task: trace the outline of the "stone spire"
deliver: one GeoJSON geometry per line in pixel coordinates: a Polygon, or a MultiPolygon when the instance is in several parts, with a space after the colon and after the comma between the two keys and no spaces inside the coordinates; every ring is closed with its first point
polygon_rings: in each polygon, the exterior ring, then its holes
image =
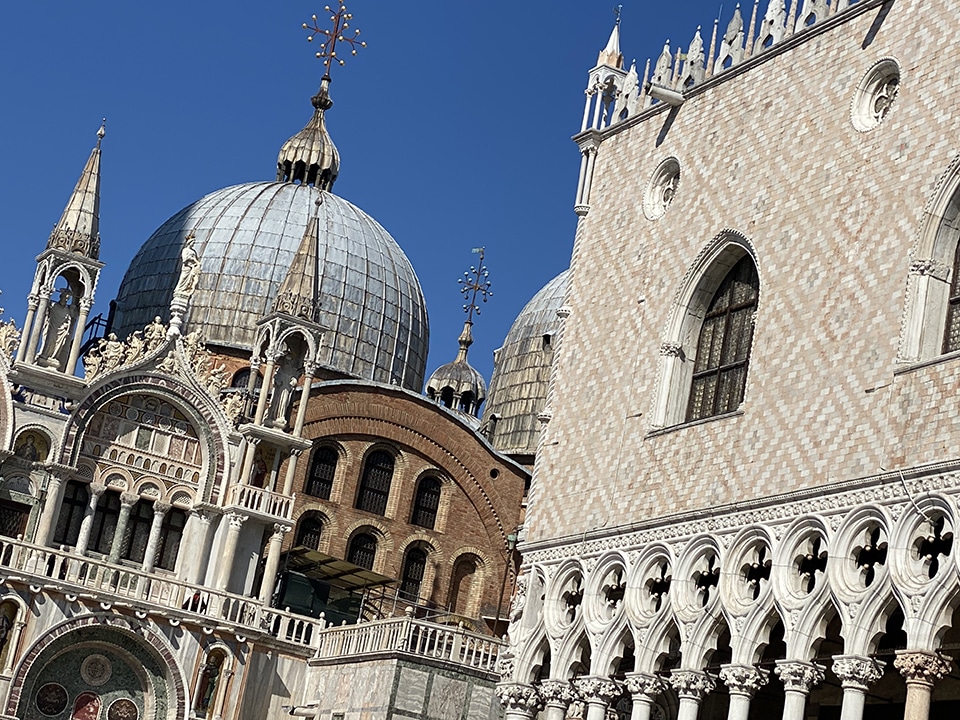
{"type": "Polygon", "coordinates": [[[289,269],[280,286],[274,305],[274,311],[313,322],[317,322],[317,316],[319,311],[317,275],[319,232],[319,208],[323,199],[318,199],[313,217],[308,221],[303,237],[289,269]]]}
{"type": "Polygon", "coordinates": [[[105,134],[105,118],[97,134],[97,141],[59,221],[54,228],[47,243],[47,249],[57,249],[72,253],[77,253],[93,260],[98,260],[100,246],[99,225],[101,141],[105,134]]]}
{"type": "Polygon", "coordinates": [[[622,70],[624,63],[624,59],[620,49],[620,35],[619,31],[620,21],[620,14],[619,9],[616,9],[617,19],[606,46],[599,54],[597,64],[597,66],[607,66],[622,70]]]}
{"type": "Polygon", "coordinates": [[[330,75],[326,74],[322,78],[319,91],[311,100],[314,110],[312,118],[303,129],[285,142],[280,151],[277,163],[277,182],[294,182],[314,186],[321,190],[332,191],[333,185],[338,175],[340,162],[339,154],[325,125],[325,112],[331,108],[333,103],[329,96],[330,75]]]}

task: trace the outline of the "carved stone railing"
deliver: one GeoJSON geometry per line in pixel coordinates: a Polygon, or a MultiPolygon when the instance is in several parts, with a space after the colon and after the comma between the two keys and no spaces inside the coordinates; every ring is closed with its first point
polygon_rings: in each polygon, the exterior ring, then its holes
{"type": "Polygon", "coordinates": [[[228,490],[226,506],[230,508],[235,508],[270,519],[291,520],[293,511],[293,498],[285,495],[249,485],[234,485],[228,490]]]}
{"type": "Polygon", "coordinates": [[[322,631],[317,638],[315,660],[342,659],[370,655],[399,654],[431,659],[495,674],[498,655],[504,645],[498,638],[471,633],[460,627],[452,627],[415,619],[409,616],[358,624],[332,627],[322,631]]]}
{"type": "Polygon", "coordinates": [[[37,546],[20,540],[1,538],[0,543],[0,583],[21,582],[34,588],[61,593],[71,602],[81,598],[99,602],[104,610],[114,606],[132,608],[136,611],[166,617],[172,622],[193,622],[203,627],[213,626],[243,636],[260,635],[301,646],[306,650],[305,655],[311,655],[325,622],[261,605],[258,600],[191,584],[55,549],[37,546]]]}

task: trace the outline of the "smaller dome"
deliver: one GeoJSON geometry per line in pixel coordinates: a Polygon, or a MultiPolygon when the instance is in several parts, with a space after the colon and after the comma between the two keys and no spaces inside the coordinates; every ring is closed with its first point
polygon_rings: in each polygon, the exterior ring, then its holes
{"type": "Polygon", "coordinates": [[[277,182],[294,182],[315,187],[330,192],[339,172],[340,156],[326,127],[324,115],[333,105],[328,93],[329,77],[324,75],[319,92],[310,100],[315,110],[312,118],[304,128],[285,142],[280,151],[277,164],[278,168],[277,182]]]}
{"type": "Polygon", "coordinates": [[[536,450],[539,428],[537,418],[546,404],[554,346],[554,336],[561,324],[557,315],[567,291],[570,270],[565,270],[543,287],[526,305],[513,323],[501,348],[496,351],[489,395],[490,399],[485,409],[483,419],[488,438],[497,450],[510,455],[533,455],[536,450]]]}
{"type": "Polygon", "coordinates": [[[468,319],[458,340],[460,347],[455,360],[440,367],[430,376],[426,386],[426,392],[429,397],[444,406],[473,417],[478,416],[480,408],[486,397],[486,383],[481,374],[467,362],[467,351],[473,341],[471,329],[472,323],[468,319]]]}

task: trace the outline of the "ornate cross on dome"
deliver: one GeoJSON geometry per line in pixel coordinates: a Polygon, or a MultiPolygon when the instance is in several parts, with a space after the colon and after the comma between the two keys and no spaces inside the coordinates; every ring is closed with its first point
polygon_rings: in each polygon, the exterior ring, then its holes
{"type": "Polygon", "coordinates": [[[351,55],[356,55],[358,47],[366,47],[366,43],[361,41],[357,37],[361,31],[355,28],[352,35],[344,35],[344,31],[350,28],[349,22],[353,16],[348,12],[343,0],[338,0],[338,5],[336,11],[332,10],[329,5],[324,7],[325,12],[332,13],[330,17],[332,29],[321,28],[318,23],[317,15],[313,15],[309,23],[303,23],[302,27],[312,33],[307,38],[308,42],[312,42],[316,36],[320,36],[324,38],[316,57],[322,60],[326,70],[325,75],[329,75],[332,61],[344,66],[344,60],[337,56],[336,48],[339,41],[350,45],[351,55]]]}
{"type": "Polygon", "coordinates": [[[480,308],[477,304],[477,299],[479,295],[484,303],[494,294],[490,291],[491,283],[488,279],[489,274],[487,268],[483,265],[484,253],[484,247],[473,248],[473,252],[479,254],[478,267],[471,266],[468,272],[464,272],[464,277],[457,281],[461,286],[461,292],[468,302],[462,306],[468,317],[468,322],[472,322],[473,313],[480,314],[480,308]]]}

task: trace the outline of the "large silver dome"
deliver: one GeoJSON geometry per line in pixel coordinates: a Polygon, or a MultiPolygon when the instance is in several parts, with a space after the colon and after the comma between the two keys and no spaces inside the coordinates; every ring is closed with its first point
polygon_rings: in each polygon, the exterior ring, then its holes
{"type": "Polygon", "coordinates": [[[561,306],[568,287],[569,269],[554,278],[535,295],[522,310],[512,325],[501,348],[496,351],[494,365],[483,422],[488,427],[488,436],[496,449],[509,455],[531,455],[535,454],[539,428],[537,418],[545,405],[553,357],[554,337],[561,323],[557,313],[561,306]]]}
{"type": "Polygon", "coordinates": [[[187,330],[201,326],[207,343],[246,350],[253,346],[256,321],[267,313],[295,254],[319,197],[320,240],[317,270],[321,325],[329,329],[323,364],[362,379],[395,384],[419,392],[424,380],[428,342],[428,318],[420,285],[411,264],[393,238],[375,220],[344,199],[309,186],[290,183],[260,182],[233,186],[211,193],[172,216],[145,242],[129,266],[118,293],[114,330],[120,337],[141,328],[158,315],[166,318],[179,273],[180,254],[185,236],[192,230],[196,237],[195,248],[201,258],[202,274],[185,321],[187,330]]]}

